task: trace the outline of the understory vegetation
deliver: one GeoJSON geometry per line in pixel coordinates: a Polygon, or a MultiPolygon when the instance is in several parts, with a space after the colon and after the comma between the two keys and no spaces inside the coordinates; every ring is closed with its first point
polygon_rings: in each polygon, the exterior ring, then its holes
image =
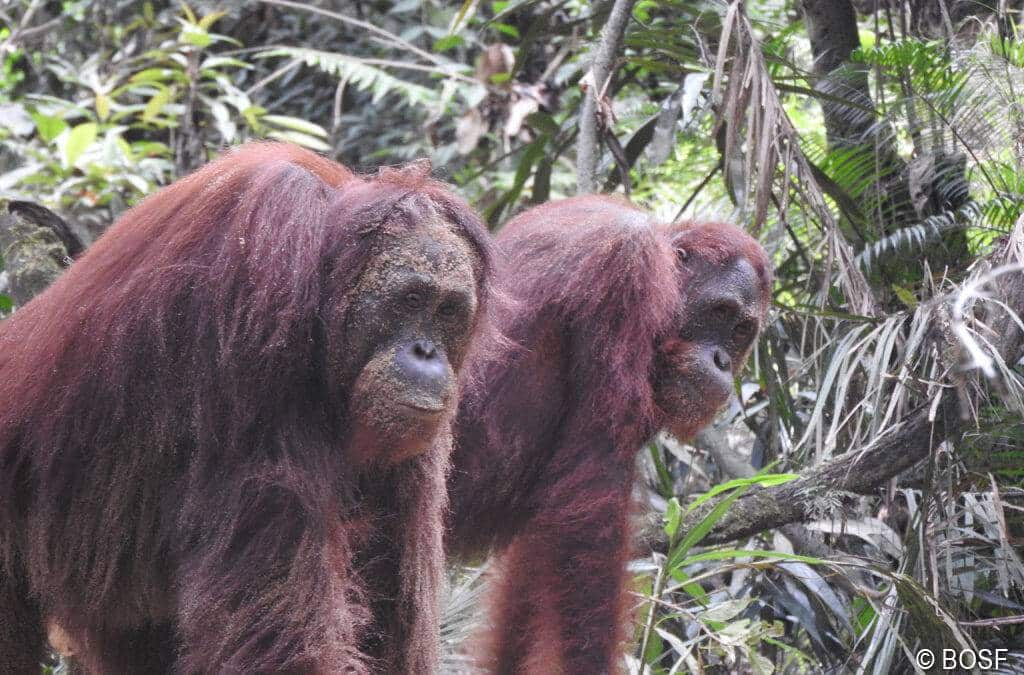
{"type": "MultiPolygon", "coordinates": [[[[62,215],[86,244],[140,198],[200,166],[226,146],[254,138],[283,139],[315,149],[361,172],[425,157],[496,229],[524,207],[584,190],[619,192],[664,219],[717,219],[740,225],[762,242],[776,264],[774,306],[731,406],[690,443],[662,436],[637,452],[641,468],[635,574],[635,643],[626,665],[631,673],[912,672],[918,649],[1007,649],[1006,672],[1024,672],[1024,216],[1024,2],[860,0],[513,0],[509,1],[211,0],[14,0],[0,6],[0,199],[41,203],[62,215]],[[630,16],[620,32],[607,19],[619,10],[630,16]]],[[[483,570],[453,569],[444,615],[445,672],[471,672],[463,646],[480,621],[483,570]]],[[[7,314],[21,302],[6,281],[0,307],[7,314]]]]}

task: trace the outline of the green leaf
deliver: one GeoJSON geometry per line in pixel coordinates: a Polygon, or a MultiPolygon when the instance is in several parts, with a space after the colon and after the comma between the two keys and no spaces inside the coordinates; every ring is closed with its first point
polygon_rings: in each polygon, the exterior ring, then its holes
{"type": "Polygon", "coordinates": [[[151,122],[155,120],[162,111],[164,107],[171,99],[173,93],[173,89],[168,87],[162,87],[149,101],[146,105],[142,115],[143,122],[151,122]]]}
{"type": "Polygon", "coordinates": [[[219,56],[214,55],[207,58],[200,64],[200,71],[212,71],[225,66],[229,66],[241,69],[252,69],[254,66],[242,60],[233,57],[219,56]]]}
{"type": "Polygon", "coordinates": [[[98,118],[100,121],[104,121],[109,117],[110,111],[110,106],[111,102],[107,95],[101,92],[97,92],[95,98],[95,106],[98,118]]]}
{"type": "Polygon", "coordinates": [[[897,284],[893,283],[891,287],[898,299],[907,307],[911,310],[915,310],[919,303],[915,294],[910,290],[897,284]]]}
{"type": "Polygon", "coordinates": [[[475,11],[477,4],[476,0],[464,0],[464,1],[451,24],[452,25],[451,32],[454,33],[461,29],[464,21],[471,17],[470,11],[476,12],[475,11]]]}
{"type": "Polygon", "coordinates": [[[675,496],[668,501],[665,517],[666,522],[664,528],[666,534],[670,540],[674,538],[678,529],[681,519],[682,513],[682,509],[678,500],[675,496]]]}
{"type": "Polygon", "coordinates": [[[733,502],[746,492],[748,485],[738,488],[715,506],[703,519],[687,532],[682,541],[671,551],[667,565],[667,569],[673,569],[680,566],[688,551],[696,544],[704,538],[713,527],[724,515],[733,502]]]}
{"type": "Polygon", "coordinates": [[[283,130],[279,131],[275,130],[267,132],[266,137],[293,143],[315,150],[326,152],[332,150],[331,146],[319,139],[299,132],[283,130]]]}
{"type": "Polygon", "coordinates": [[[669,574],[681,584],[681,588],[689,595],[702,605],[706,606],[710,601],[708,594],[699,583],[690,582],[690,576],[685,573],[679,566],[669,574]]]}
{"type": "Polygon", "coordinates": [[[198,21],[197,25],[204,30],[208,30],[215,22],[227,14],[225,11],[215,11],[208,14],[198,21]]]}
{"type": "Polygon", "coordinates": [[[673,481],[663,460],[661,451],[657,443],[652,442],[648,446],[649,453],[655,466],[659,481],[659,489],[662,495],[667,498],[672,496],[673,488],[673,481]]]}
{"type": "Polygon", "coordinates": [[[316,137],[324,138],[328,138],[328,132],[320,126],[297,117],[278,115],[264,115],[261,119],[262,122],[316,137]]]}
{"type": "Polygon", "coordinates": [[[137,158],[130,144],[121,135],[116,135],[115,142],[119,149],[128,161],[133,163],[137,161],[137,158]]]}
{"type": "Polygon", "coordinates": [[[180,36],[181,41],[190,45],[200,48],[204,48],[208,46],[212,43],[212,39],[208,32],[197,24],[184,23],[180,36]]]}
{"type": "Polygon", "coordinates": [[[165,68],[155,67],[142,70],[136,73],[130,78],[129,82],[135,83],[154,82],[160,82],[172,78],[176,71],[170,68],[165,68]]]}
{"type": "Polygon", "coordinates": [[[526,117],[526,122],[531,128],[535,130],[553,137],[558,135],[560,128],[558,124],[550,114],[541,112],[534,112],[526,117]]]}
{"type": "Polygon", "coordinates": [[[49,116],[34,111],[31,116],[35,123],[37,131],[42,139],[47,143],[51,142],[65,130],[68,125],[62,118],[55,116],[49,116]]]}
{"type": "Polygon", "coordinates": [[[520,37],[519,31],[514,26],[504,23],[494,22],[490,26],[500,32],[518,40],[520,37]]]}
{"type": "Polygon", "coordinates": [[[165,144],[160,142],[143,140],[137,141],[131,144],[131,148],[134,154],[140,157],[169,157],[171,154],[171,149],[165,144]]]}
{"type": "Polygon", "coordinates": [[[433,45],[433,50],[436,52],[443,52],[461,45],[465,42],[462,37],[457,35],[449,35],[435,41],[433,45]]]}
{"type": "Polygon", "coordinates": [[[241,113],[250,127],[257,128],[260,126],[260,117],[265,112],[265,108],[253,105],[241,110],[241,113]]]}
{"type": "Polygon", "coordinates": [[[76,162],[85,150],[96,140],[98,129],[98,125],[92,122],[88,122],[76,126],[70,130],[64,148],[64,153],[65,165],[68,167],[74,166],[76,162]]]}
{"type": "Polygon", "coordinates": [[[182,10],[185,15],[187,21],[193,24],[197,22],[197,17],[186,2],[181,2],[182,10]]]}
{"type": "Polygon", "coordinates": [[[650,636],[643,658],[645,663],[655,663],[664,651],[663,639],[659,633],[655,632],[650,636]]]}
{"type": "Polygon", "coordinates": [[[799,474],[789,473],[785,474],[764,474],[746,478],[739,478],[717,485],[690,503],[687,508],[688,513],[692,511],[713,497],[723,492],[737,488],[745,488],[754,485],[765,487],[778,485],[799,478],[799,474]]]}

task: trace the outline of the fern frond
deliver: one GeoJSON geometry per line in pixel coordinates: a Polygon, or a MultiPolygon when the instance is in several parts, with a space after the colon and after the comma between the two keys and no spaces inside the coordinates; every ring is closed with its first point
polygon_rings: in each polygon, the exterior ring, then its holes
{"type": "Polygon", "coordinates": [[[363,59],[345,54],[307,48],[283,46],[260,51],[258,58],[287,57],[343,79],[349,84],[372,94],[372,103],[376,104],[387,95],[393,93],[401,94],[399,101],[410,106],[433,106],[439,101],[439,94],[430,88],[399,78],[376,66],[366,63],[363,59]]]}

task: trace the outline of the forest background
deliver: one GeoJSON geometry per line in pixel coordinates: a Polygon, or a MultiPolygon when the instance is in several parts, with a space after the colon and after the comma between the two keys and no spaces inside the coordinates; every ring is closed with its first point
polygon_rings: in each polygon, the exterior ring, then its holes
{"type": "MultiPolygon", "coordinates": [[[[0,4],[0,242],[4,258],[0,311],[8,314],[33,296],[127,207],[232,145],[251,138],[276,138],[303,144],[361,171],[424,157],[480,211],[493,229],[530,205],[584,191],[620,192],[665,219],[715,219],[737,223],[759,238],[774,260],[777,277],[771,319],[737,388],[737,401],[689,445],[662,436],[640,451],[642,520],[635,572],[635,645],[626,662],[631,672],[911,672],[918,649],[1007,649],[1003,672],[1024,672],[1024,323],[1024,43],[1020,39],[1023,0],[668,0],[356,1],[8,0],[0,4]]],[[[481,571],[454,569],[444,612],[445,672],[470,672],[462,645],[478,621],[481,571]]]]}

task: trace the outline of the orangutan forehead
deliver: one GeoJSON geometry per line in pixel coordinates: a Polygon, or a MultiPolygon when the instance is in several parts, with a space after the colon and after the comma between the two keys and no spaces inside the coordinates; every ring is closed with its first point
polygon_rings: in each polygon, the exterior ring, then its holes
{"type": "Polygon", "coordinates": [[[400,277],[413,275],[430,277],[437,286],[465,289],[475,289],[476,281],[474,272],[477,261],[474,251],[467,240],[452,224],[434,211],[425,217],[400,227],[388,227],[383,230],[378,241],[377,254],[364,274],[360,285],[377,286],[400,277]]]}
{"type": "Polygon", "coordinates": [[[718,282],[721,290],[734,293],[742,306],[747,307],[762,307],[764,303],[764,295],[760,276],[746,257],[737,257],[728,263],[719,275],[718,282]]]}

